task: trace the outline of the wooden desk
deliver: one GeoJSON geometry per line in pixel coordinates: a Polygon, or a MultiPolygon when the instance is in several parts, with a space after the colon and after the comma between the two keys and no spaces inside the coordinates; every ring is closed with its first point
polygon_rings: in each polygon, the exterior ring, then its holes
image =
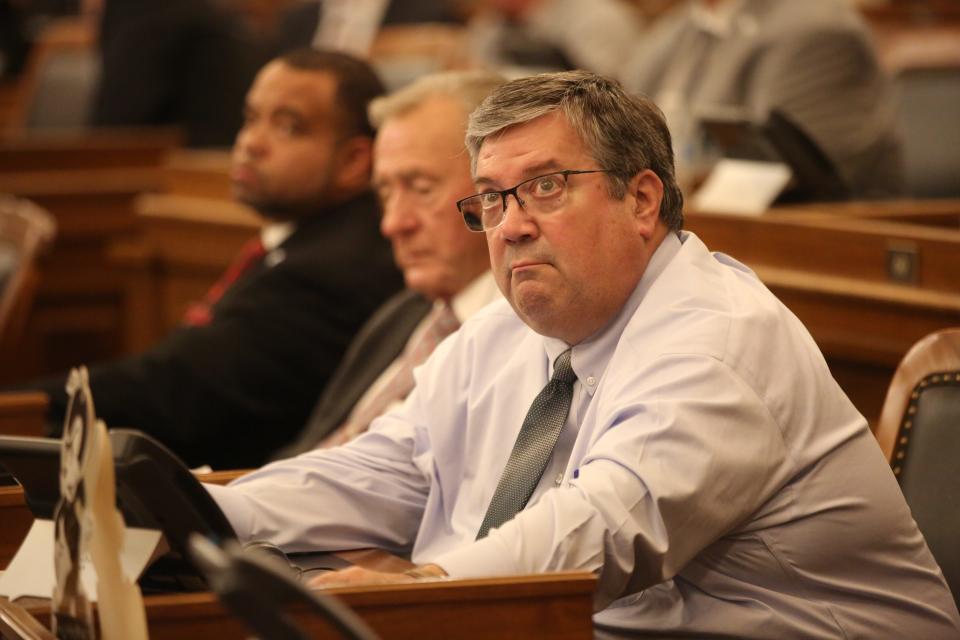
{"type": "Polygon", "coordinates": [[[166,193],[183,196],[193,196],[224,201],[232,201],[232,192],[230,180],[231,152],[222,151],[187,149],[178,149],[168,154],[165,166],[166,182],[166,193]]]}
{"type": "MultiPolygon", "coordinates": [[[[584,640],[592,637],[592,601],[596,578],[587,573],[556,573],[539,575],[330,589],[326,592],[340,598],[384,638],[402,640],[515,638],[519,639],[584,640]]],[[[249,633],[240,622],[225,611],[212,593],[148,596],[144,598],[151,640],[208,640],[212,638],[245,638],[249,633]]],[[[294,607],[293,615],[312,638],[339,638],[323,620],[294,607]]],[[[18,603],[44,623],[48,623],[48,604],[34,601],[18,603]]]]}
{"type": "MultiPolygon", "coordinates": [[[[824,206],[778,210],[762,217],[688,213],[687,224],[711,249],[727,253],[750,266],[778,298],[788,306],[807,327],[825,355],[835,377],[865,417],[875,425],[895,366],[913,343],[934,330],[960,324],[960,229],[873,219],[851,214],[856,205],[844,205],[832,210],[824,206]],[[912,264],[910,281],[898,282],[890,276],[897,259],[912,264]]],[[[890,206],[882,214],[887,217],[909,215],[890,206]]],[[[952,216],[946,209],[935,216],[952,216]]]]}
{"type": "MultiPolygon", "coordinates": [[[[420,640],[457,638],[463,640],[498,638],[570,640],[592,638],[592,601],[596,578],[589,574],[560,573],[531,576],[334,589],[329,592],[338,596],[384,638],[420,640]]],[[[151,640],[179,639],[244,638],[246,632],[238,621],[226,615],[214,596],[206,594],[149,597],[146,604],[151,640]]],[[[296,615],[312,638],[336,638],[326,623],[313,616],[296,615]]]]}
{"type": "Polygon", "coordinates": [[[9,392],[0,394],[0,435],[25,436],[40,437],[43,433],[46,412],[49,400],[43,392],[9,392]]]}
{"type": "Polygon", "coordinates": [[[811,203],[774,208],[769,215],[784,219],[796,218],[801,220],[816,218],[815,213],[834,218],[839,217],[867,219],[950,229],[960,230],[960,199],[930,199],[924,200],[900,199],[880,201],[857,201],[826,203],[811,203]]]}
{"type": "Polygon", "coordinates": [[[8,133],[0,137],[0,174],[64,170],[149,167],[157,167],[164,163],[169,151],[182,144],[183,134],[175,128],[135,127],[55,132],[26,132],[8,133]]]}

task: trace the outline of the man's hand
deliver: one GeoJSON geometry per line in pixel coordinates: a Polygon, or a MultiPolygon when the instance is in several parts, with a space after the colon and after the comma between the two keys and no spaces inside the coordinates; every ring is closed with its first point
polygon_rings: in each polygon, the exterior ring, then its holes
{"type": "Polygon", "coordinates": [[[437,565],[429,564],[401,573],[391,573],[371,570],[356,566],[337,571],[325,573],[310,580],[309,587],[322,587],[345,586],[409,583],[425,578],[438,578],[446,576],[446,572],[437,565]]]}

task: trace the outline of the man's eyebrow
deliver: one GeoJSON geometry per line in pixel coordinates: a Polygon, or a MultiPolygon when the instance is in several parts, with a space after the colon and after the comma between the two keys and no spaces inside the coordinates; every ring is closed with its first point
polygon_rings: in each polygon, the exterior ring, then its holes
{"type": "Polygon", "coordinates": [[[408,183],[419,179],[423,179],[435,182],[440,181],[440,176],[433,173],[426,172],[422,169],[410,169],[386,176],[382,175],[378,176],[374,174],[371,183],[374,187],[378,186],[382,186],[389,182],[394,182],[398,181],[408,183]]]}
{"type": "Polygon", "coordinates": [[[304,122],[307,120],[301,112],[291,107],[280,106],[273,113],[274,117],[290,118],[300,122],[304,122]]]}
{"type": "MultiPolygon", "coordinates": [[[[560,170],[561,165],[556,159],[550,159],[525,167],[521,174],[524,180],[542,175],[554,171],[560,170]]],[[[499,181],[483,176],[476,176],[473,181],[478,187],[483,186],[497,186],[499,181]]]]}

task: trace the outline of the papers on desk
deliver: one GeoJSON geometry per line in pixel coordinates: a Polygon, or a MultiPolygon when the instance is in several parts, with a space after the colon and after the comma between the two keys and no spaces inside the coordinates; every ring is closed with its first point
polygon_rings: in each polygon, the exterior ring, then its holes
{"type": "Polygon", "coordinates": [[[783,163],[722,159],[715,166],[701,187],[692,197],[691,202],[694,211],[705,213],[721,213],[759,215],[767,211],[792,178],[791,169],[783,163]]]}
{"type": "MultiPolygon", "coordinates": [[[[52,520],[37,519],[7,568],[0,576],[0,595],[4,595],[12,600],[25,596],[51,598],[55,583],[54,560],[54,524],[52,520]]],[[[158,531],[145,529],[125,528],[124,547],[121,557],[121,565],[125,575],[132,581],[136,581],[151,561],[165,550],[160,543],[162,534],[158,531]]],[[[91,563],[87,560],[81,567],[81,577],[86,593],[95,595],[97,579],[91,563]]]]}

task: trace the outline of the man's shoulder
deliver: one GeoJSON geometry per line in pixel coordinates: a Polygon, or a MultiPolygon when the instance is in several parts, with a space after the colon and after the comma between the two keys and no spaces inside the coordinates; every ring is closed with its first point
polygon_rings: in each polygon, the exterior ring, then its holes
{"type": "Polygon", "coordinates": [[[465,320],[456,335],[456,349],[463,354],[470,354],[483,359],[501,357],[527,340],[538,337],[515,313],[507,300],[500,298],[484,307],[465,320]]]}
{"type": "Polygon", "coordinates": [[[513,328],[520,330],[528,329],[516,314],[505,298],[498,297],[475,313],[463,323],[464,329],[476,333],[480,333],[513,328]]]}
{"type": "Polygon", "coordinates": [[[672,353],[690,355],[697,354],[725,361],[732,350],[774,339],[782,327],[778,328],[789,313],[749,268],[729,256],[712,252],[693,234],[689,233],[680,252],[650,289],[624,330],[621,345],[642,352],[647,357],[672,353]]]}
{"type": "Polygon", "coordinates": [[[764,11],[760,12],[762,29],[767,41],[783,37],[819,34],[824,37],[840,32],[861,32],[864,28],[855,11],[850,8],[849,3],[839,0],[823,0],[812,3],[798,3],[788,0],[779,0],[766,6],[764,11]]]}

